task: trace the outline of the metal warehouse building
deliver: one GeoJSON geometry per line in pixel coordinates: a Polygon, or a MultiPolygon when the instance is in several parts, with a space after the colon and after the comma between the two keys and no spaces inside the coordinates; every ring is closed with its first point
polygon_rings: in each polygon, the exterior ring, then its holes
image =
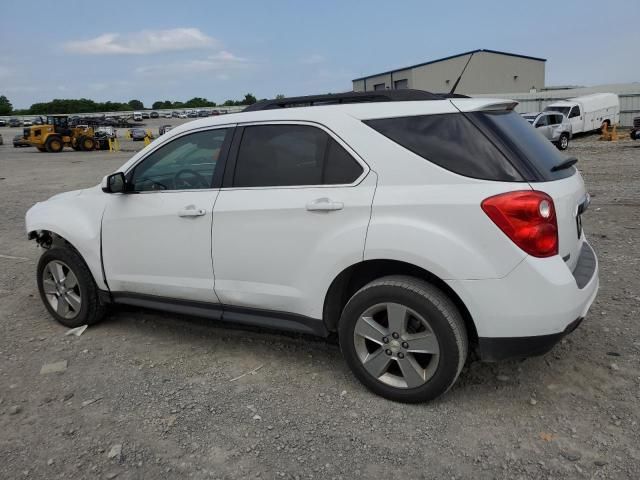
{"type": "Polygon", "coordinates": [[[495,92],[509,93],[514,92],[527,92],[544,88],[546,59],[492,50],[480,49],[463,53],[399,69],[372,75],[353,80],[353,91],[363,91],[411,88],[439,93],[450,91],[471,55],[473,54],[465,73],[455,93],[468,94],[485,94],[495,92]]]}

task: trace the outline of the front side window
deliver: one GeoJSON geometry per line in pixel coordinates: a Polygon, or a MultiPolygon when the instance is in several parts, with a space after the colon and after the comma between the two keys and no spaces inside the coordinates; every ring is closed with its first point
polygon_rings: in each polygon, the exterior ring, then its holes
{"type": "Polygon", "coordinates": [[[192,133],[179,137],[158,149],[152,153],[136,166],[129,181],[133,191],[201,189],[211,188],[214,173],[228,129],[217,129],[192,133]]]}
{"type": "Polygon", "coordinates": [[[549,116],[547,115],[541,115],[538,119],[535,124],[536,128],[537,128],[549,125],[548,119],[549,121],[549,116]]]}
{"type": "Polygon", "coordinates": [[[233,187],[259,187],[300,186],[330,184],[350,184],[359,177],[364,169],[340,145],[321,129],[305,125],[259,125],[245,127],[238,152],[233,183],[233,187]]]}
{"type": "Polygon", "coordinates": [[[580,115],[580,109],[578,106],[573,106],[569,115],[569,118],[579,117],[580,115]]]}

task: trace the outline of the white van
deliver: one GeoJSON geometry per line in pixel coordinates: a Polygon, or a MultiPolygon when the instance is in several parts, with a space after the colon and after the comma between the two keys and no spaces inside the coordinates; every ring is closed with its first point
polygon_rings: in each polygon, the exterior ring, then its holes
{"type": "Polygon", "coordinates": [[[143,120],[143,117],[141,112],[134,112],[133,115],[133,120],[137,122],[139,122],[143,120]]]}
{"type": "Polygon", "coordinates": [[[563,113],[570,121],[572,128],[572,134],[594,131],[600,129],[605,123],[609,126],[619,123],[620,118],[620,107],[618,95],[611,93],[597,93],[558,101],[546,106],[545,111],[557,111],[563,113]]]}

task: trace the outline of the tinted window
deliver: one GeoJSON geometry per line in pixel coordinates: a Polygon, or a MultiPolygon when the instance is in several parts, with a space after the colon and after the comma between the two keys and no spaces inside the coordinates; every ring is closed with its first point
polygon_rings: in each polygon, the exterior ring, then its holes
{"type": "Polygon", "coordinates": [[[363,169],[348,152],[322,130],[316,127],[301,125],[263,125],[245,127],[238,153],[234,175],[233,187],[296,186],[328,184],[350,184],[360,176],[363,169]]]}
{"type": "Polygon", "coordinates": [[[473,112],[464,114],[480,127],[488,129],[487,133],[496,143],[514,164],[522,163],[528,170],[526,180],[535,181],[555,180],[573,175],[576,171],[573,167],[554,172],[550,172],[552,167],[561,163],[567,158],[545,138],[516,113],[511,111],[503,111],[499,112],[473,112]]]}
{"type": "MultiPolygon", "coordinates": [[[[522,181],[521,176],[507,159],[477,127],[462,114],[445,114],[441,115],[429,115],[370,120],[365,123],[390,139],[429,161],[455,173],[474,178],[505,181],[522,181]]],[[[526,120],[520,119],[531,130],[526,120]]]]}
{"type": "Polygon", "coordinates": [[[234,176],[234,186],[241,187],[274,186],[307,185],[318,185],[322,183],[322,168],[327,139],[327,135],[321,130],[310,126],[294,125],[266,125],[245,127],[238,154],[234,176]]]}
{"type": "Polygon", "coordinates": [[[334,140],[329,137],[328,150],[326,156],[326,161],[323,184],[351,184],[362,174],[363,170],[361,166],[356,161],[345,149],[334,140]]]}
{"type": "Polygon", "coordinates": [[[552,125],[557,125],[561,123],[562,121],[562,116],[560,115],[550,115],[549,118],[549,123],[552,125]]]}
{"type": "Polygon", "coordinates": [[[579,117],[580,115],[580,110],[578,106],[573,106],[569,115],[569,118],[579,117]]]}
{"type": "Polygon", "coordinates": [[[227,129],[215,129],[217,130],[202,131],[182,136],[157,149],[136,166],[130,180],[134,191],[196,189],[211,188],[214,171],[218,160],[227,129]]]}

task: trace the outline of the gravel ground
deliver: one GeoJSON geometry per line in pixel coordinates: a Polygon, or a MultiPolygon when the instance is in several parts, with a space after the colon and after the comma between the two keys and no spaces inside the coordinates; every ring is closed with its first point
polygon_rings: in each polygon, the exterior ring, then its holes
{"type": "MultiPolygon", "coordinates": [[[[5,145],[0,148],[0,406],[0,478],[146,478],[424,478],[589,478],[640,479],[640,327],[637,321],[640,304],[640,142],[605,143],[591,136],[573,141],[568,152],[576,156],[594,201],[583,222],[601,263],[601,291],[584,324],[546,356],[518,362],[467,365],[454,389],[436,402],[419,405],[395,404],[368,393],[349,373],[335,342],[257,330],[242,330],[226,325],[167,314],[130,309],[114,310],[104,322],[86,330],[80,337],[65,336],[66,329],[51,320],[37,296],[34,271],[39,251],[25,238],[24,215],[29,206],[58,192],[90,186],[124,162],[132,153],[72,152],[54,156],[9,146],[12,130],[4,128],[5,145]],[[63,362],[50,367],[59,372],[41,373],[44,364],[63,362]]],[[[126,150],[142,146],[123,141],[126,150]]]]}

